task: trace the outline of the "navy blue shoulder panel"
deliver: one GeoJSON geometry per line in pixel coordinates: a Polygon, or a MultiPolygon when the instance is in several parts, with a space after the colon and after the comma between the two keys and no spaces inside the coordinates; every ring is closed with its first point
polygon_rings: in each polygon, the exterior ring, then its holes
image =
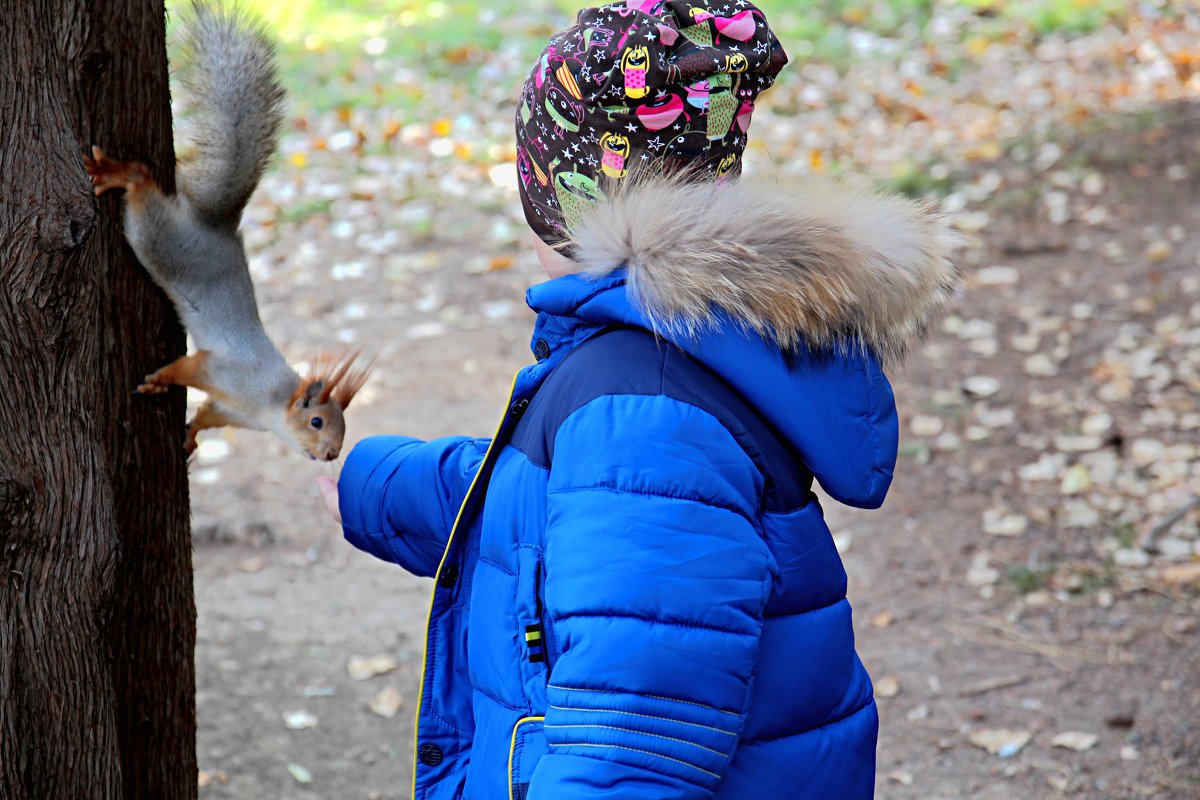
{"type": "Polygon", "coordinates": [[[808,502],[813,477],[800,458],[740,395],[717,376],[670,343],[641,330],[620,328],[597,334],[579,346],[554,369],[532,399],[514,431],[510,444],[525,453],[533,463],[549,469],[554,457],[554,440],[561,423],[573,412],[598,397],[610,395],[664,395],[700,408],[713,415],[736,439],[765,477],[764,511],[789,511],[808,502]]]}

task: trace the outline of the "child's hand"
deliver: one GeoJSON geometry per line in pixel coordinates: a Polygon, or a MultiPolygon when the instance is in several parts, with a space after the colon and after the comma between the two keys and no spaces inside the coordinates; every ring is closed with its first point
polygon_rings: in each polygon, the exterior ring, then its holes
{"type": "Polygon", "coordinates": [[[315,483],[323,498],[327,510],[332,519],[340,525],[342,520],[340,515],[337,486],[334,480],[326,476],[320,476],[315,478],[315,483]]]}

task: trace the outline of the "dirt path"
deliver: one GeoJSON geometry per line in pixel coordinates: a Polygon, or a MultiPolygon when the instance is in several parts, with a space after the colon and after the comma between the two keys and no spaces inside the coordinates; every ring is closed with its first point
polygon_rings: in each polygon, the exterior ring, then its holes
{"type": "MultiPolygon", "coordinates": [[[[1161,548],[1137,548],[1136,539],[1200,481],[1198,374],[1200,349],[1200,121],[1187,109],[1170,127],[1125,132],[1078,146],[1080,180],[1062,189],[1074,220],[1047,227],[1045,180],[1016,162],[994,165],[1003,178],[978,262],[967,267],[971,290],[951,309],[954,316],[895,379],[905,430],[897,480],[883,512],[829,511],[847,558],[862,655],[877,682],[882,719],[877,796],[891,800],[1019,797],[1190,798],[1200,796],[1200,608],[1196,588],[1177,571],[1195,563],[1196,515],[1178,522],[1161,548]],[[992,734],[1000,755],[971,743],[992,734]]],[[[325,521],[309,483],[321,471],[253,434],[237,434],[209,448],[192,470],[196,527],[201,798],[407,798],[413,710],[429,584],[349,549],[325,521]],[[351,656],[391,656],[396,670],[361,682],[346,672],[351,656]],[[399,690],[403,706],[391,720],[367,707],[389,685],[399,690]]],[[[399,431],[424,436],[489,432],[513,371],[528,361],[521,287],[537,278],[530,263],[468,280],[452,266],[430,272],[421,290],[442,302],[406,304],[402,315],[372,314],[354,325],[358,341],[381,343],[380,373],[366,404],[350,415],[354,435],[399,431]]],[[[296,296],[264,297],[264,317],[285,340],[291,312],[310,289],[296,296]]],[[[334,308],[370,286],[338,284],[345,296],[309,304],[334,308]]]]}

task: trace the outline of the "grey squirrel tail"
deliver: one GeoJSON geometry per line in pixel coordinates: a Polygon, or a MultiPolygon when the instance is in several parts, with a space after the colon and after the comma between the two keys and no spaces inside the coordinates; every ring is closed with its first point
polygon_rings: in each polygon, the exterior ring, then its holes
{"type": "Polygon", "coordinates": [[[279,81],[275,63],[275,46],[262,24],[238,9],[222,6],[210,0],[193,0],[191,18],[186,26],[183,45],[186,66],[183,82],[192,113],[184,123],[184,137],[192,151],[180,160],[177,173],[178,191],[188,199],[197,215],[211,225],[236,227],[244,208],[275,151],[283,117],[284,91],[279,81]]]}

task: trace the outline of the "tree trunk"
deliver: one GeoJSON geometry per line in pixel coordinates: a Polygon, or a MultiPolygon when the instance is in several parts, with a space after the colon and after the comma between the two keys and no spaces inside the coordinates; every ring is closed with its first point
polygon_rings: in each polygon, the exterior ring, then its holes
{"type": "Polygon", "coordinates": [[[194,611],[185,456],[182,447],[184,400],[182,391],[150,398],[131,394],[143,375],[184,353],[185,339],[169,303],[150,281],[122,239],[119,192],[95,200],[80,159],[94,142],[114,156],[150,162],[160,186],[174,186],[163,0],[16,0],[0,14],[0,370],[0,800],[195,797],[194,611]]]}

